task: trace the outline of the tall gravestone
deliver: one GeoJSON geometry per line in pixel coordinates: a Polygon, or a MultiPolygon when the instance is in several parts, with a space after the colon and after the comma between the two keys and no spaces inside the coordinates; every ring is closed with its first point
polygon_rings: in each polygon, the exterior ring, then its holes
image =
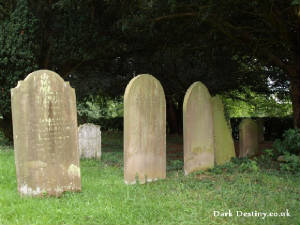
{"type": "Polygon", "coordinates": [[[100,159],[101,157],[101,135],[100,126],[89,123],[87,123],[82,125],[78,127],[79,143],[79,147],[80,157],[83,158],[91,158],[100,159]]]}
{"type": "Polygon", "coordinates": [[[134,184],[137,180],[141,183],[148,182],[159,179],[164,179],[166,176],[166,105],[164,92],[160,82],[151,75],[143,74],[132,79],[126,87],[124,98],[124,179],[126,184],[134,184]]]}
{"type": "Polygon", "coordinates": [[[38,196],[45,195],[59,196],[65,191],[80,191],[81,187],[78,144],[76,100],[74,89],[57,74],[48,70],[39,70],[28,75],[24,81],[19,81],[16,88],[11,89],[11,98],[14,142],[15,158],[18,188],[18,191],[23,195],[38,196]]]}
{"type": "Polygon", "coordinates": [[[258,128],[257,123],[253,120],[248,118],[242,120],[239,126],[239,157],[250,157],[255,155],[258,153],[259,147],[258,140],[259,142],[258,132],[258,128]]]}
{"type": "Polygon", "coordinates": [[[214,125],[214,131],[215,153],[215,161],[216,165],[221,165],[229,161],[233,157],[235,157],[235,151],[233,139],[231,130],[225,118],[224,111],[224,107],[221,99],[220,96],[216,96],[212,98],[213,119],[214,125]]]}
{"type": "Polygon", "coordinates": [[[195,171],[208,169],[214,167],[214,148],[213,117],[212,112],[211,97],[205,85],[200,82],[195,82],[190,86],[185,95],[183,106],[183,110],[184,146],[184,170],[186,175],[190,173],[195,171]]]}

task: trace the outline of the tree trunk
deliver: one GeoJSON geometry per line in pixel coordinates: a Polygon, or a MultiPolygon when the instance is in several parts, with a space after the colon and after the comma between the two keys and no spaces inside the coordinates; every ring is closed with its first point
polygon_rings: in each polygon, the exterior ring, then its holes
{"type": "Polygon", "coordinates": [[[292,80],[291,81],[290,92],[291,96],[293,112],[294,128],[300,128],[299,114],[300,114],[299,110],[300,106],[300,94],[299,79],[294,79],[292,80]]]}
{"type": "Polygon", "coordinates": [[[294,128],[300,128],[299,114],[300,114],[299,110],[300,106],[300,86],[299,67],[299,60],[297,57],[297,64],[294,66],[288,66],[287,68],[287,72],[289,77],[290,85],[290,94],[292,103],[293,115],[294,128]]]}
{"type": "Polygon", "coordinates": [[[167,122],[170,134],[178,133],[179,131],[177,122],[177,118],[176,107],[172,99],[168,97],[166,97],[166,103],[167,109],[166,107],[167,115],[167,122]]]}
{"type": "Polygon", "coordinates": [[[13,144],[13,134],[12,119],[11,115],[4,115],[2,120],[0,120],[0,128],[3,133],[6,139],[7,138],[11,144],[12,142],[13,144]]]}
{"type": "Polygon", "coordinates": [[[183,107],[184,95],[182,96],[180,96],[178,102],[177,115],[177,119],[179,131],[178,132],[179,134],[183,134],[183,107]]]}
{"type": "Polygon", "coordinates": [[[167,124],[169,129],[169,133],[172,134],[182,134],[183,130],[183,115],[182,111],[183,103],[183,97],[175,100],[171,98],[167,97],[166,96],[167,115],[167,124]]]}

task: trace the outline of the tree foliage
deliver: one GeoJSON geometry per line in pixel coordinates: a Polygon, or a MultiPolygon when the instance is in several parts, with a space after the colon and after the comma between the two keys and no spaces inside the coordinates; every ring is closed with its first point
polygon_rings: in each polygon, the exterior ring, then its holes
{"type": "Polygon", "coordinates": [[[16,8],[10,16],[9,20],[1,21],[0,30],[0,70],[1,95],[0,96],[0,111],[2,115],[10,114],[10,94],[10,88],[15,86],[18,80],[24,79],[25,75],[33,71],[37,68],[37,58],[35,54],[39,47],[35,44],[36,40],[35,39],[37,31],[37,19],[31,14],[25,1],[22,1],[17,4],[16,8]]]}
{"type": "Polygon", "coordinates": [[[292,108],[290,100],[286,96],[285,100],[281,95],[280,98],[275,94],[270,95],[264,94],[259,94],[249,90],[250,89],[245,87],[243,91],[234,91],[228,92],[222,96],[225,108],[227,112],[229,118],[236,117],[286,117],[292,115],[292,108]]]}
{"type": "Polygon", "coordinates": [[[165,90],[167,100],[168,124],[173,124],[173,130],[180,130],[181,106],[184,94],[191,83],[200,80],[208,87],[212,95],[226,93],[247,87],[256,92],[268,95],[276,93],[284,99],[290,93],[293,104],[295,123],[299,120],[299,23],[298,1],[256,0],[252,1],[232,0],[222,2],[215,0],[190,0],[186,1],[178,0],[163,1],[155,0],[122,1],[118,0],[53,0],[49,1],[37,0],[0,0],[0,92],[0,113],[4,118],[10,115],[9,89],[16,86],[18,80],[22,79],[30,72],[37,69],[49,69],[57,72],[74,87],[79,101],[91,95],[118,96],[122,95],[129,80],[134,76],[141,73],[151,73],[160,80],[165,90]],[[273,88],[269,89],[268,82],[270,78],[273,82],[273,88]]]}
{"type": "Polygon", "coordinates": [[[223,46],[229,46],[234,54],[247,65],[255,68],[259,68],[263,66],[264,70],[271,71],[275,71],[271,74],[265,73],[279,86],[289,86],[291,98],[293,105],[294,119],[295,125],[299,126],[299,92],[299,24],[299,1],[264,0],[246,1],[239,0],[219,1],[215,0],[205,1],[177,1],[175,0],[170,3],[169,11],[165,12],[163,16],[158,16],[153,20],[157,23],[169,23],[174,20],[179,20],[190,19],[190,21],[195,21],[200,20],[204,24],[209,24],[209,33],[224,36],[220,40],[223,46]]]}

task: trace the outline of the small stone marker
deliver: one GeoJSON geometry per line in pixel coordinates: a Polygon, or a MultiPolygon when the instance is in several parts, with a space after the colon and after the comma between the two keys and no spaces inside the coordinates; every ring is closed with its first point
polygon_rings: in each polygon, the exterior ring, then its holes
{"type": "Polygon", "coordinates": [[[258,152],[259,147],[258,142],[258,127],[256,122],[251,119],[247,118],[242,120],[239,126],[239,157],[246,157],[246,156],[250,157],[256,155],[258,152]]]}
{"type": "Polygon", "coordinates": [[[79,143],[79,147],[80,157],[83,158],[93,158],[100,159],[101,157],[101,135],[100,126],[89,123],[87,123],[82,125],[78,127],[79,143]]]}
{"type": "Polygon", "coordinates": [[[211,97],[205,85],[200,82],[195,82],[190,86],[185,95],[183,106],[184,149],[184,170],[186,175],[190,173],[195,171],[208,169],[214,167],[214,146],[213,119],[212,110],[211,97]]]}
{"type": "Polygon", "coordinates": [[[159,81],[151,75],[143,74],[132,79],[126,87],[124,98],[124,179],[126,184],[132,184],[136,183],[136,179],[141,183],[149,182],[158,179],[164,179],[166,176],[166,105],[164,91],[159,81]]]}
{"type": "Polygon", "coordinates": [[[19,81],[16,88],[11,89],[11,97],[15,159],[18,188],[21,195],[40,196],[44,195],[59,196],[65,191],[80,191],[81,187],[78,144],[76,100],[74,89],[57,74],[48,70],[40,70],[32,73],[27,76],[24,81],[19,81]]]}
{"type": "Polygon", "coordinates": [[[214,123],[214,130],[215,152],[215,161],[216,165],[221,165],[229,161],[233,157],[235,157],[235,151],[234,144],[232,136],[231,131],[227,122],[224,115],[224,107],[221,99],[218,95],[212,98],[213,117],[214,123]]]}

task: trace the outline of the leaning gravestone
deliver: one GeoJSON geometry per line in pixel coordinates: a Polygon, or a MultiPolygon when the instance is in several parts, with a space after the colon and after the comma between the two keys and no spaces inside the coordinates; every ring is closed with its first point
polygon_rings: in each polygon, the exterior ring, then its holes
{"type": "Polygon", "coordinates": [[[250,157],[256,155],[258,152],[259,147],[258,140],[258,127],[256,122],[251,119],[247,118],[247,119],[242,120],[239,126],[239,157],[250,157]]]}
{"type": "Polygon", "coordinates": [[[220,96],[216,96],[212,98],[213,119],[214,123],[214,131],[215,153],[215,161],[216,165],[221,165],[229,161],[233,157],[235,157],[235,151],[233,139],[231,130],[225,118],[224,113],[224,107],[221,99],[220,96]]]}
{"type": "Polygon", "coordinates": [[[16,88],[11,89],[11,96],[13,127],[15,158],[18,188],[21,195],[40,196],[45,194],[55,196],[59,196],[65,191],[80,191],[81,187],[78,144],[76,100],[74,89],[57,74],[48,70],[39,70],[28,75],[24,81],[19,81],[16,88]]]}
{"type": "Polygon", "coordinates": [[[164,92],[160,82],[151,75],[143,74],[132,79],[126,88],[124,98],[124,179],[126,184],[134,184],[137,178],[139,183],[144,183],[159,179],[164,179],[166,176],[166,105],[164,92]]]}
{"type": "Polygon", "coordinates": [[[83,158],[91,158],[100,159],[101,157],[101,135],[100,126],[89,123],[87,123],[82,125],[78,127],[79,143],[79,147],[80,157],[83,158]]]}
{"type": "Polygon", "coordinates": [[[184,170],[186,175],[192,172],[200,170],[203,170],[214,167],[214,147],[213,124],[213,117],[212,112],[211,97],[205,85],[200,82],[195,82],[190,86],[185,95],[183,106],[183,117],[184,139],[184,170]]]}

